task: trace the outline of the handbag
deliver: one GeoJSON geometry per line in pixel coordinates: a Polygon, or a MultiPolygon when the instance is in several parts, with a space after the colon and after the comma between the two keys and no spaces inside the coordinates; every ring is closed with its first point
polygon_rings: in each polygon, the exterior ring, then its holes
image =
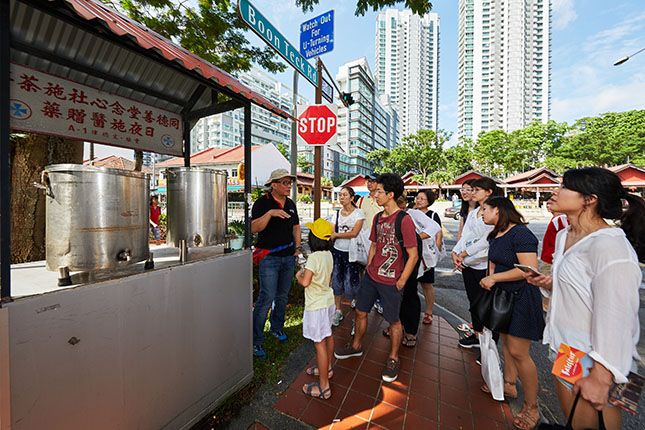
{"type": "Polygon", "coordinates": [[[495,286],[490,290],[484,291],[472,304],[470,311],[484,326],[493,331],[504,333],[508,332],[512,315],[514,298],[516,293],[504,290],[495,286]]]}
{"type": "MultiPolygon", "coordinates": [[[[569,415],[568,420],[565,426],[558,424],[539,424],[537,428],[539,430],[572,430],[572,422],[576,407],[580,397],[580,390],[575,399],[573,404],[569,415]]],[[[598,411],[598,419],[599,425],[598,430],[607,430],[604,423],[602,411],[598,411]]]]}
{"type": "Polygon", "coordinates": [[[368,255],[371,244],[369,240],[369,231],[362,228],[358,235],[354,238],[350,239],[348,261],[357,263],[363,265],[367,265],[368,255]]]}

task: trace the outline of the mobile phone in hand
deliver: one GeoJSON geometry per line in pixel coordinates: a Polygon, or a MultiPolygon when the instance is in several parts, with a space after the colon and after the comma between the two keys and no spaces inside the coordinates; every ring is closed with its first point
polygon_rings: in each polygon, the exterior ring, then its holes
{"type": "Polygon", "coordinates": [[[514,267],[519,269],[526,273],[530,273],[537,276],[541,275],[541,273],[535,268],[531,266],[527,265],[518,264],[514,264],[514,267]]]}

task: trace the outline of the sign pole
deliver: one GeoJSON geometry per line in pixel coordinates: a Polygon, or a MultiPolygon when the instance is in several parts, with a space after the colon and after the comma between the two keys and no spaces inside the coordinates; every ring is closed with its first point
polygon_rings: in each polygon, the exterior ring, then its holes
{"type": "Polygon", "coordinates": [[[296,119],[298,115],[297,112],[298,80],[298,71],[294,69],[293,76],[293,105],[292,114],[294,119],[292,123],[291,137],[290,160],[291,173],[296,179],[292,184],[291,199],[295,202],[297,202],[297,161],[298,156],[297,141],[297,131],[298,123],[296,119]]]}
{"type": "MultiPolygon", "coordinates": [[[[314,220],[320,217],[321,207],[321,188],[322,166],[322,148],[318,144],[314,149],[314,220]]],[[[317,60],[317,74],[318,80],[315,93],[315,104],[322,104],[322,62],[319,57],[317,60]]]]}

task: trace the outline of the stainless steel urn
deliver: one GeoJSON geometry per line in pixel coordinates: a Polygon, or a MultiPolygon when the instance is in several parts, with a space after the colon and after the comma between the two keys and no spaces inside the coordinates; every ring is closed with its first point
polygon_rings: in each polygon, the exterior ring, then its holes
{"type": "Polygon", "coordinates": [[[48,270],[56,270],[61,266],[66,266],[72,271],[88,271],[114,268],[144,260],[149,256],[149,175],[139,172],[91,166],[70,164],[46,166],[43,177],[47,189],[46,210],[46,264],[48,270]]]}
{"type": "Polygon", "coordinates": [[[167,169],[167,243],[178,248],[180,240],[185,240],[188,247],[207,246],[225,242],[227,231],[227,175],[225,171],[221,171],[210,168],[194,167],[176,167],[167,169]]]}

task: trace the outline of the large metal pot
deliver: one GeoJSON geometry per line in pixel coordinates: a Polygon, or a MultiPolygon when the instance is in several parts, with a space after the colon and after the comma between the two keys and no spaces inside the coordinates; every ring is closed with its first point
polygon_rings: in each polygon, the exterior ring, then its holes
{"type": "Polygon", "coordinates": [[[167,243],[178,248],[180,240],[185,240],[188,247],[205,246],[222,243],[226,240],[227,228],[227,176],[225,171],[219,171],[211,168],[193,167],[177,167],[167,169],[167,243]]]}
{"type": "Polygon", "coordinates": [[[56,270],[61,266],[66,266],[72,271],[88,271],[114,268],[144,260],[149,256],[149,175],[138,172],[100,167],[70,164],[48,165],[42,176],[47,188],[46,211],[46,264],[48,270],[56,270]]]}

